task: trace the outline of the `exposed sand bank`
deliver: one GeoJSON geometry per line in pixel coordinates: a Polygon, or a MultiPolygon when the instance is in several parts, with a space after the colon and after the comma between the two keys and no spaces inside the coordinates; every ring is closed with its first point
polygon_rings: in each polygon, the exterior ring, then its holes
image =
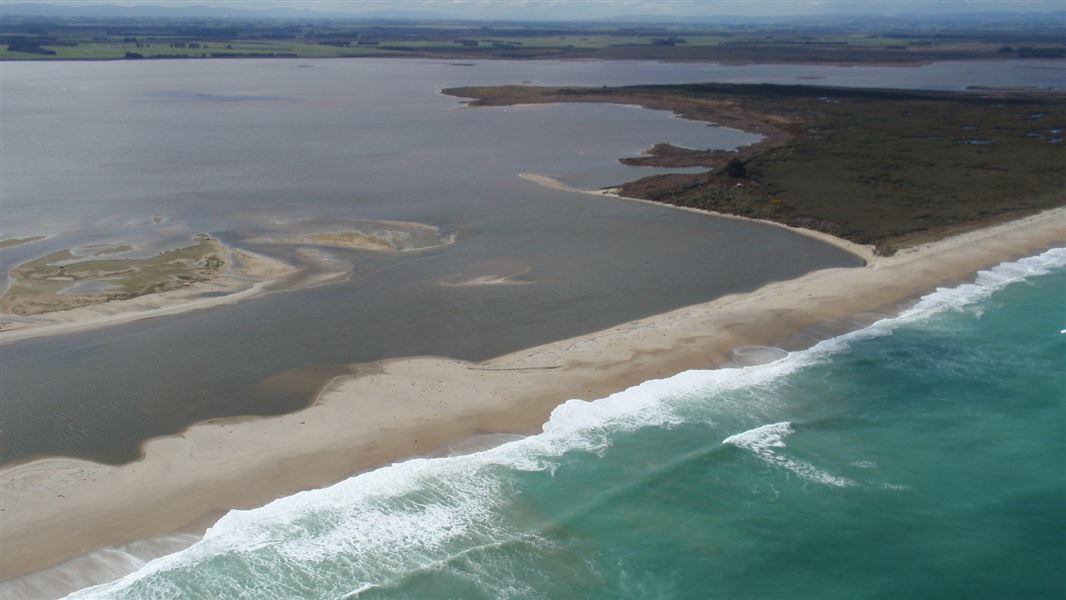
{"type": "Polygon", "coordinates": [[[363,470],[431,450],[480,433],[527,433],[537,431],[554,407],[571,398],[595,399],[651,379],[695,368],[709,368],[732,359],[732,348],[774,345],[808,327],[906,301],[941,284],[967,278],[980,269],[1066,243],[1066,208],[904,250],[893,257],[870,256],[865,268],[820,270],[793,280],[769,284],[751,293],[736,294],[593,333],[521,351],[477,364],[436,357],[405,358],[360,366],[354,375],[334,378],[311,407],[285,416],[221,420],[194,425],[181,435],[148,441],[143,460],[118,467],[65,458],[44,459],[0,470],[3,535],[0,544],[0,575],[6,579],[46,567],[91,550],[180,530],[210,513],[260,505],[276,497],[327,484],[363,470]]]}
{"type": "Polygon", "coordinates": [[[220,272],[205,281],[197,281],[176,289],[120,300],[113,300],[28,316],[6,314],[0,315],[0,344],[44,336],[68,333],[156,317],[171,315],[214,306],[234,303],[263,293],[266,287],[292,274],[296,268],[266,256],[224,246],[214,241],[223,257],[220,272]]]}
{"type": "Polygon", "coordinates": [[[536,283],[532,275],[533,267],[518,261],[503,259],[497,259],[473,266],[467,273],[459,273],[442,279],[438,284],[448,287],[470,287],[528,285],[536,283]]]}

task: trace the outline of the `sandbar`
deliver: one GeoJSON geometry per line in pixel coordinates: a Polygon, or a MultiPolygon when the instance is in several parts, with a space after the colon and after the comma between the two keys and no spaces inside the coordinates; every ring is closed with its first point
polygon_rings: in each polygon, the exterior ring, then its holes
{"type": "Polygon", "coordinates": [[[141,460],[117,467],[76,459],[52,457],[0,469],[4,534],[0,543],[0,576],[7,579],[47,567],[95,549],[177,531],[220,511],[257,506],[284,495],[329,484],[356,473],[485,433],[526,434],[537,432],[553,408],[570,399],[596,399],[652,379],[729,363],[732,348],[775,345],[810,327],[901,304],[941,285],[958,283],[983,268],[1066,244],[1066,209],[1061,208],[903,250],[891,257],[869,255],[864,268],[819,270],[793,280],[772,283],[750,293],[735,294],[592,333],[475,363],[439,357],[412,357],[353,366],[354,374],[334,378],[307,409],[280,416],[215,420],[194,425],[180,435],[149,440],[141,460]]]}

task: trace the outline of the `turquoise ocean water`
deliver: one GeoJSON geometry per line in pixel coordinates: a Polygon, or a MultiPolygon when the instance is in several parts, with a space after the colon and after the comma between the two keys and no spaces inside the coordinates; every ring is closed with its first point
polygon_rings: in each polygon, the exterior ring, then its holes
{"type": "Polygon", "coordinates": [[[592,403],[572,401],[556,410],[542,434],[467,456],[413,460],[351,478],[332,487],[284,498],[257,510],[229,512],[193,547],[152,562],[117,582],[78,592],[81,598],[1066,598],[1066,248],[981,272],[974,283],[931,293],[901,315],[758,367],[685,372],[592,403]]]}

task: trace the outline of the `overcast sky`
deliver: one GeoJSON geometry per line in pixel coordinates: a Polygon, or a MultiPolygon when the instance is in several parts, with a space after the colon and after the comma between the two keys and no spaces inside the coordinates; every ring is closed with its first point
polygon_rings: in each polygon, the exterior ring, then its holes
{"type": "Polygon", "coordinates": [[[1043,12],[1064,10],[1066,0],[0,0],[0,6],[11,3],[76,5],[103,4],[128,6],[145,5],[179,7],[202,6],[251,9],[266,9],[291,8],[333,13],[412,12],[427,12],[455,18],[484,19],[506,18],[579,19],[634,15],[663,16],[707,16],[730,15],[744,16],[942,14],[973,13],[1001,11],[1020,12],[1043,12]]]}

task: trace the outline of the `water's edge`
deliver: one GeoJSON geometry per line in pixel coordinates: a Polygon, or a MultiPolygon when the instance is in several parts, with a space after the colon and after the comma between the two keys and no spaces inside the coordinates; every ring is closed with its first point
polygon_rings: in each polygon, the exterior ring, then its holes
{"type": "MultiPolygon", "coordinates": [[[[1008,262],[978,273],[974,282],[937,290],[887,312],[894,314],[869,324],[870,313],[827,324],[835,335],[766,363],[756,359],[747,366],[683,372],[665,379],[648,381],[640,385],[592,402],[572,400],[557,407],[542,428],[544,433],[520,439],[508,438],[461,440],[426,457],[416,457],[395,464],[369,469],[334,484],[350,489],[365,477],[375,481],[391,471],[422,471],[435,465],[462,460],[498,462],[496,454],[506,455],[526,446],[520,454],[545,448],[545,439],[569,438],[617,419],[627,419],[657,405],[662,399],[695,387],[710,385],[750,385],[752,381],[778,377],[796,371],[813,362],[846,350],[850,341],[884,334],[896,326],[977,301],[1006,286],[1066,265],[1066,249],[1056,248],[1035,256],[1008,262]],[[486,449],[477,448],[478,444],[491,446],[486,449]]],[[[233,520],[244,522],[258,514],[270,514],[296,497],[330,492],[330,487],[280,498],[260,508],[247,511],[231,511],[210,527],[202,538],[187,531],[97,551],[49,569],[6,582],[3,586],[16,597],[16,590],[61,584],[52,594],[63,594],[83,586],[119,579],[113,585],[136,580],[138,573],[155,572],[182,555],[184,547],[196,547],[202,540],[223,535],[233,520]]],[[[743,364],[741,353],[734,352],[735,364],[743,364]]]]}

